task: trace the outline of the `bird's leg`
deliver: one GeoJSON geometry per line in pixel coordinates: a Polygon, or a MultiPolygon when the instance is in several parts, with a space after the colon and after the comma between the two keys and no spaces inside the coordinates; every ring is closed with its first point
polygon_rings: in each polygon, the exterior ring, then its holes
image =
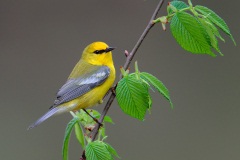
{"type": "Polygon", "coordinates": [[[101,126],[103,126],[103,124],[98,121],[99,120],[94,117],[89,113],[88,113],[86,109],[83,109],[95,122],[101,126]]]}

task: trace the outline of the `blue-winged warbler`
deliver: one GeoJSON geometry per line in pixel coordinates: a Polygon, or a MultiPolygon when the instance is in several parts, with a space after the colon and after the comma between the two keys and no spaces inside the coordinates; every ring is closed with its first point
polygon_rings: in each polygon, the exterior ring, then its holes
{"type": "Polygon", "coordinates": [[[86,47],[83,52],[81,58],[74,68],[65,84],[60,88],[57,94],[56,100],[55,100],[53,105],[47,113],[46,113],[35,122],[29,126],[29,130],[30,129],[40,124],[51,116],[66,112],[82,109],[93,106],[98,103],[101,103],[103,98],[113,84],[115,79],[115,70],[112,58],[112,53],[113,47],[109,47],[106,43],[102,42],[94,42],[86,47]]]}

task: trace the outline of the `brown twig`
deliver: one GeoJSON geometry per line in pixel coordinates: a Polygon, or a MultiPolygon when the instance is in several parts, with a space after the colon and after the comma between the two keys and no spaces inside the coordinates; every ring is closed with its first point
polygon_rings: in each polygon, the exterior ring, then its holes
{"type": "MultiPolygon", "coordinates": [[[[150,30],[154,25],[153,20],[155,20],[158,13],[163,4],[164,0],[160,0],[160,1],[157,6],[147,26],[142,34],[138,40],[136,44],[132,50],[128,55],[126,59],[124,66],[125,71],[129,66],[130,65],[132,60],[138,49],[141,45],[146,36],[150,30]]],[[[103,120],[107,113],[110,107],[116,96],[114,91],[112,91],[112,92],[105,107],[104,108],[101,114],[101,118],[100,116],[99,121],[101,123],[103,123],[103,120]]],[[[98,125],[97,123],[94,129],[91,133],[91,137],[94,141],[98,133],[100,127],[99,123],[98,125]]],[[[85,158],[85,152],[84,150],[83,155],[85,158]]],[[[120,74],[120,79],[122,78],[122,74],[120,74]]],[[[116,87],[115,85],[114,90],[116,87]]]]}

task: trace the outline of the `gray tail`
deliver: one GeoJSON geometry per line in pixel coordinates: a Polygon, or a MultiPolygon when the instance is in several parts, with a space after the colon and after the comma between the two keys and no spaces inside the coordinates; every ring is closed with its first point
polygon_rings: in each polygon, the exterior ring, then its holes
{"type": "Polygon", "coordinates": [[[53,107],[55,108],[52,108],[46,113],[35,122],[29,126],[27,130],[29,130],[37,126],[43,122],[50,117],[54,115],[60,111],[61,109],[57,107],[53,107]]]}

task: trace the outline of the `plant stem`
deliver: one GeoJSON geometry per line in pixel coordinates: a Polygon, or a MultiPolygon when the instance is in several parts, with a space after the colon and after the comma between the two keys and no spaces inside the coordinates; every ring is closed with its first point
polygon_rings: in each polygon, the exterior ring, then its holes
{"type": "Polygon", "coordinates": [[[160,9],[161,8],[164,1],[165,0],[160,0],[160,1],[155,10],[147,26],[142,34],[134,47],[128,56],[125,63],[124,67],[125,71],[129,66],[135,54],[142,43],[146,36],[150,30],[154,25],[156,23],[153,23],[153,21],[156,17],[160,9]]]}
{"type": "MultiPolygon", "coordinates": [[[[150,30],[154,25],[153,21],[156,17],[164,1],[165,0],[160,0],[160,1],[155,10],[147,26],[142,34],[134,47],[128,56],[124,65],[124,67],[125,71],[129,66],[130,65],[132,60],[138,49],[142,43],[146,36],[150,30]]],[[[112,93],[103,111],[99,120],[100,123],[102,123],[105,116],[112,103],[115,98],[115,93],[112,93]]],[[[96,126],[93,131],[91,135],[93,141],[94,140],[95,140],[97,134],[99,129],[100,125],[96,124],[96,126]]],[[[121,79],[122,78],[122,74],[120,74],[121,79]]],[[[116,87],[115,85],[114,90],[116,87]]]]}
{"type": "MultiPolygon", "coordinates": [[[[181,12],[189,10],[192,11],[191,9],[193,8],[188,7],[186,8],[184,8],[177,11],[177,12],[181,12]]],[[[176,13],[176,12],[169,15],[167,15],[167,19],[172,18],[176,13]]]]}
{"type": "MultiPolygon", "coordinates": [[[[149,22],[142,34],[138,40],[136,44],[128,56],[127,55],[126,61],[124,65],[124,70],[126,70],[129,66],[130,65],[133,58],[137,51],[141,45],[146,36],[150,30],[155,24],[153,21],[156,17],[159,11],[163,4],[164,0],[160,0],[149,22]]],[[[117,85],[115,85],[105,107],[104,108],[101,114],[101,117],[99,118],[99,122],[102,123],[104,118],[106,115],[110,107],[116,96],[115,91],[117,85]]],[[[100,126],[99,123],[97,123],[94,129],[91,133],[91,137],[92,141],[94,141],[99,131],[100,126]]],[[[123,75],[121,73],[120,75],[120,79],[121,79],[123,75]]],[[[85,150],[83,153],[83,156],[85,156],[85,150]]]]}

